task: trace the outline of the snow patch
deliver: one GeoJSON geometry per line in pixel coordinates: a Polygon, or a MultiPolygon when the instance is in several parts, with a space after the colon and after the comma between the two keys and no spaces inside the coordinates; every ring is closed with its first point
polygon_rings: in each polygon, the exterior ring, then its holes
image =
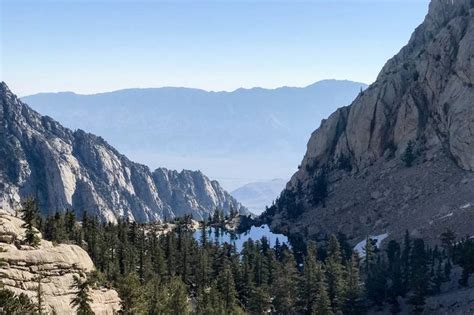
{"type": "MultiPolygon", "coordinates": [[[[366,239],[365,239],[360,242],[354,247],[354,251],[356,251],[361,257],[365,256],[365,252],[364,249],[366,245],[366,239]]],[[[370,239],[376,240],[376,246],[379,247],[383,240],[388,237],[388,233],[384,233],[384,234],[373,236],[369,236],[370,239]]]]}
{"type": "Polygon", "coordinates": [[[439,220],[453,216],[453,212],[451,212],[443,216],[438,219],[439,220]]]}
{"type": "Polygon", "coordinates": [[[471,207],[471,203],[467,203],[467,204],[461,206],[460,209],[466,209],[470,207],[471,207]]]}

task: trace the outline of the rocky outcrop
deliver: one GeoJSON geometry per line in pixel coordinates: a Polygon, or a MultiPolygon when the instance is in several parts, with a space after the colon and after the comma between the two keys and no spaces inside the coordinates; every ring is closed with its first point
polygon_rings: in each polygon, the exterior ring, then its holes
{"type": "Polygon", "coordinates": [[[349,157],[352,164],[359,169],[366,167],[387,154],[401,155],[409,140],[417,141],[424,150],[437,150],[446,149],[460,167],[467,170],[474,170],[474,107],[472,101],[474,97],[474,77],[473,73],[474,61],[474,25],[472,14],[473,5],[470,0],[458,1],[435,0],[431,4],[429,12],[424,23],[416,30],[407,46],[385,65],[375,82],[355,100],[350,107],[343,108],[331,115],[313,135],[308,144],[308,149],[303,162],[303,166],[308,165],[334,163],[339,156],[349,157]]]}
{"type": "Polygon", "coordinates": [[[241,205],[219,186],[216,181],[211,181],[199,171],[194,172],[185,170],[180,173],[163,169],[152,172],[145,166],[132,162],[118,152],[101,138],[81,130],[73,131],[63,127],[59,123],[48,117],[40,115],[18,99],[8,88],[5,83],[0,83],[0,195],[5,209],[15,209],[21,197],[32,195],[36,197],[43,212],[50,212],[67,209],[74,209],[79,216],[85,210],[105,220],[115,222],[117,217],[124,217],[141,222],[157,220],[190,214],[197,219],[206,218],[218,208],[229,214],[231,206],[241,213],[248,213],[247,209],[241,205]]]}
{"type": "Polygon", "coordinates": [[[470,288],[465,288],[463,289],[457,290],[445,293],[437,296],[431,297],[427,299],[425,309],[423,314],[438,315],[444,315],[448,314],[453,315],[457,315],[474,314],[474,289],[470,288]]]}
{"type": "Polygon", "coordinates": [[[286,192],[296,199],[291,202],[303,210],[292,218],[286,209],[287,198],[281,198],[275,209],[265,216],[274,227],[308,237],[339,231],[347,234],[357,241],[369,234],[383,234],[399,235],[405,228],[418,235],[433,236],[447,226],[454,226],[460,235],[474,232],[473,226],[464,224],[474,218],[472,207],[474,203],[474,54],[474,2],[469,0],[433,0],[425,20],[415,31],[407,45],[383,67],[375,83],[357,97],[351,105],[337,110],[312,134],[299,170],[287,185],[286,192]],[[314,202],[315,184],[322,176],[328,179],[329,194],[324,206],[314,202]],[[413,144],[415,162],[413,167],[406,167],[401,160],[409,143],[413,144]]]}
{"type": "MultiPolygon", "coordinates": [[[[73,280],[74,276],[80,277],[94,270],[94,266],[88,254],[78,246],[63,244],[55,245],[48,241],[42,240],[37,248],[21,245],[24,236],[23,221],[9,214],[5,210],[0,210],[0,246],[3,250],[0,254],[0,259],[3,263],[0,267],[0,280],[6,288],[17,294],[24,293],[33,301],[37,302],[37,289],[40,282],[45,312],[49,314],[75,314],[74,309],[70,306],[70,301],[74,297],[73,280]]],[[[90,295],[92,299],[91,306],[95,314],[115,314],[120,308],[120,300],[116,291],[103,288],[91,289],[90,295]]]]}
{"type": "MultiPolygon", "coordinates": [[[[462,289],[457,289],[441,294],[426,298],[424,309],[422,313],[424,315],[459,315],[474,314],[474,289],[470,288],[466,288],[462,289]]],[[[407,300],[400,298],[398,300],[400,306],[400,310],[399,314],[412,314],[412,307],[407,300]]],[[[369,315],[383,315],[391,313],[389,306],[383,306],[385,307],[374,309],[369,309],[367,313],[369,315]]]]}
{"type": "MultiPolygon", "coordinates": [[[[441,285],[439,294],[434,295],[426,298],[424,307],[421,314],[426,315],[459,315],[474,314],[474,279],[470,279],[468,287],[461,287],[458,282],[461,277],[462,271],[462,267],[454,266],[449,280],[448,280],[441,285]]],[[[403,298],[399,296],[397,299],[400,307],[400,311],[399,314],[413,314],[413,307],[410,303],[410,296],[403,298]]],[[[391,310],[391,305],[385,305],[381,306],[373,306],[367,310],[367,315],[383,315],[392,313],[391,310]]]]}

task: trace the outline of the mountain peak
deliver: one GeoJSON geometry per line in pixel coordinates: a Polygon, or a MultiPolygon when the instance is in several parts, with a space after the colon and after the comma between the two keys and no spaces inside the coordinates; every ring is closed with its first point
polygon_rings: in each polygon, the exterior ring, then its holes
{"type": "Polygon", "coordinates": [[[6,83],[7,82],[1,81],[0,84],[0,89],[2,92],[9,91],[9,89],[6,83]]]}
{"type": "Polygon", "coordinates": [[[469,14],[469,10],[473,9],[472,8],[472,0],[432,0],[429,5],[429,9],[425,23],[434,23],[438,28],[444,26],[447,22],[455,17],[464,15],[469,14]]]}
{"type": "Polygon", "coordinates": [[[3,98],[10,98],[12,97],[16,99],[16,97],[11,91],[6,83],[7,82],[2,81],[0,84],[0,96],[3,98]]]}

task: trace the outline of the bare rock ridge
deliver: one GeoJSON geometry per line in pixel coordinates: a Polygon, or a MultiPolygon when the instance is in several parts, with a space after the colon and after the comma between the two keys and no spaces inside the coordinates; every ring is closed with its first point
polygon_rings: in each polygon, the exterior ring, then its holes
{"type": "MultiPolygon", "coordinates": [[[[6,288],[17,294],[23,293],[36,303],[38,280],[41,285],[42,295],[46,314],[76,314],[69,301],[74,297],[73,280],[74,276],[80,277],[94,269],[92,261],[86,252],[78,246],[62,244],[54,245],[50,241],[41,240],[40,245],[36,248],[18,244],[25,238],[25,232],[22,227],[23,221],[0,209],[0,246],[4,251],[0,252],[0,259],[4,262],[0,267],[1,280],[6,288]]],[[[103,288],[91,289],[90,295],[92,299],[91,307],[95,314],[115,314],[120,308],[120,301],[117,291],[103,288]]]]}
{"type": "Polygon", "coordinates": [[[18,99],[8,88],[3,81],[0,86],[0,199],[4,209],[11,210],[18,206],[20,198],[26,196],[35,196],[43,212],[53,212],[57,210],[73,209],[79,217],[84,210],[105,220],[114,222],[119,216],[142,222],[157,220],[190,214],[197,219],[206,218],[218,208],[228,213],[231,207],[242,214],[249,211],[221,188],[218,182],[210,180],[200,172],[184,170],[180,172],[160,168],[152,172],[145,166],[132,162],[118,152],[101,138],[81,130],[73,131],[65,128],[48,116],[42,116],[18,99]]]}
{"type": "Polygon", "coordinates": [[[460,235],[474,233],[473,223],[474,217],[474,103],[474,0],[432,0],[425,20],[414,32],[408,44],[383,67],[376,81],[358,96],[351,105],[337,110],[312,134],[307,146],[307,150],[298,172],[294,174],[277,204],[264,215],[275,229],[299,234],[304,238],[316,237],[325,233],[344,232],[356,242],[368,235],[378,235],[386,233],[395,237],[406,229],[420,236],[435,237],[444,227],[453,227],[460,235]],[[325,202],[314,202],[317,181],[322,175],[328,180],[328,195],[325,202]],[[413,146],[415,159],[411,168],[401,162],[410,142],[413,146]]]}

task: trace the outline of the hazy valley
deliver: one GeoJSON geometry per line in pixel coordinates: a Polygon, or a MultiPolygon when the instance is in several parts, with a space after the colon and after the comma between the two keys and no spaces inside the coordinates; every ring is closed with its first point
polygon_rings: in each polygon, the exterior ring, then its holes
{"type": "Polygon", "coordinates": [[[69,92],[59,93],[44,93],[23,97],[23,101],[42,114],[52,117],[68,128],[85,130],[99,135],[132,160],[147,165],[152,169],[162,167],[180,170],[185,169],[201,170],[207,175],[223,184],[225,188],[232,190],[250,182],[283,177],[288,179],[301,159],[309,135],[322,120],[339,107],[348,105],[361,90],[367,88],[366,84],[348,81],[324,80],[303,88],[285,87],[274,89],[255,88],[251,89],[239,89],[232,92],[209,92],[197,89],[171,88],[130,89],[90,95],[81,95],[69,92]],[[245,162],[247,166],[244,171],[238,166],[245,162]]]}

